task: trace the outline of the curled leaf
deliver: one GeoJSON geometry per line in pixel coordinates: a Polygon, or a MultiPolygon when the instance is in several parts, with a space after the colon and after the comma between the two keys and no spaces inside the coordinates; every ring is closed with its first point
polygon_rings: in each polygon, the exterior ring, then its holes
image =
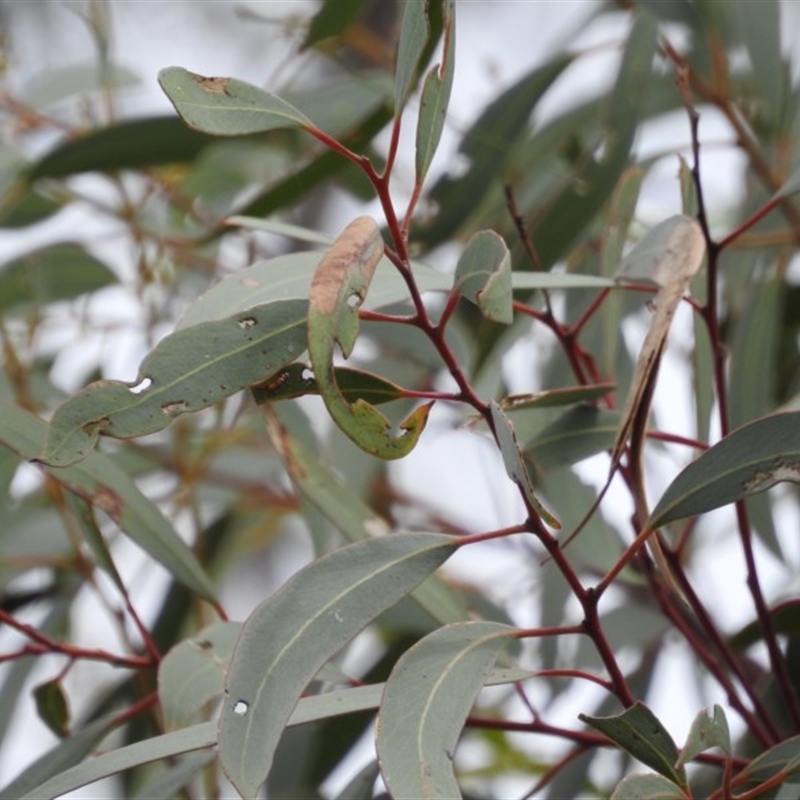
{"type": "Polygon", "coordinates": [[[351,440],[364,450],[385,459],[401,458],[413,449],[426,423],[431,404],[420,406],[400,426],[402,433],[394,438],[390,421],[364,399],[357,399],[351,406],[337,382],[333,361],[335,343],[339,345],[345,358],[352,352],[358,333],[359,325],[358,310],[363,302],[376,267],[383,253],[383,242],[377,224],[370,217],[359,217],[346,228],[323,258],[314,274],[311,285],[308,324],[308,349],[315,376],[327,409],[334,421],[351,440]]]}

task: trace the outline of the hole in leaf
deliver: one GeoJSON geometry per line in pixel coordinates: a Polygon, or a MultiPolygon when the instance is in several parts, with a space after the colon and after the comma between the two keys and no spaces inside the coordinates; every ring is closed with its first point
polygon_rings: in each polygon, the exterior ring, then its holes
{"type": "Polygon", "coordinates": [[[130,391],[135,394],[139,394],[149,388],[152,384],[152,380],[148,377],[144,377],[139,383],[132,387],[130,387],[130,391]]]}
{"type": "Polygon", "coordinates": [[[161,407],[164,414],[170,416],[176,415],[185,411],[188,409],[188,403],[183,400],[163,404],[161,407]]]}
{"type": "Polygon", "coordinates": [[[233,710],[236,715],[240,716],[244,716],[248,713],[249,709],[249,704],[242,700],[238,700],[234,705],[233,710]]]}
{"type": "Polygon", "coordinates": [[[237,323],[240,328],[244,330],[250,329],[256,325],[256,319],[252,317],[245,317],[238,320],[237,323]]]}
{"type": "Polygon", "coordinates": [[[301,376],[302,381],[313,381],[315,377],[313,369],[307,367],[302,371],[301,376]]]}
{"type": "Polygon", "coordinates": [[[357,293],[352,293],[347,299],[347,305],[352,309],[358,308],[362,301],[362,297],[357,293]]]}

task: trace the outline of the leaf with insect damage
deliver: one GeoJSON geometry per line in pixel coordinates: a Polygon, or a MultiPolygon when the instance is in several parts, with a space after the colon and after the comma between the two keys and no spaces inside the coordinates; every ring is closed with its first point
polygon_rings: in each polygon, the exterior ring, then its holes
{"type": "Polygon", "coordinates": [[[612,469],[616,466],[637,419],[644,421],[647,416],[661,358],[674,314],[692,279],[701,266],[705,251],[705,243],[702,231],[697,222],[683,215],[677,215],[661,223],[648,233],[623,262],[619,274],[620,278],[648,276],[660,286],[654,302],[655,310],[643,345],[639,355],[623,411],[621,423],[612,452],[612,469]]]}
{"type": "Polygon", "coordinates": [[[337,383],[333,362],[335,344],[339,344],[345,359],[351,354],[359,329],[359,308],[363,302],[376,267],[383,253],[383,242],[377,224],[370,217],[359,217],[344,230],[319,264],[312,279],[308,320],[308,349],[315,376],[327,409],[334,421],[353,442],[366,451],[382,458],[391,459],[403,457],[413,449],[426,423],[431,404],[420,406],[400,426],[402,434],[393,437],[391,422],[362,398],[350,404],[337,383]]]}

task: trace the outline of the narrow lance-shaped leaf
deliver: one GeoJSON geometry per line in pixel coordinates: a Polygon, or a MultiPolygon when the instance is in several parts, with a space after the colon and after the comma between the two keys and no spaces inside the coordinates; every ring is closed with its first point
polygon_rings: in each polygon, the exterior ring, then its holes
{"type": "Polygon", "coordinates": [[[420,61],[430,34],[430,27],[428,19],[428,4],[430,0],[419,0],[418,2],[404,3],[397,52],[397,56],[395,72],[395,115],[401,113],[415,80],[420,61]]]}
{"type": "Polygon", "coordinates": [[[187,125],[197,130],[216,135],[228,136],[249,134],[290,127],[313,128],[311,121],[289,103],[248,83],[230,78],[201,76],[179,67],[170,67],[161,71],[158,78],[161,87],[187,125]]]}
{"type": "Polygon", "coordinates": [[[679,756],[679,752],[671,736],[651,710],[640,701],[620,714],[610,717],[592,717],[580,713],[579,718],[605,735],[632,756],[681,787],[687,787],[687,780],[684,768],[675,766],[679,756]]]}
{"type": "Polygon", "coordinates": [[[469,621],[441,628],[425,637],[400,658],[387,681],[378,718],[377,745],[382,774],[392,796],[398,798],[448,798],[461,796],[452,766],[455,748],[466,718],[478,695],[499,652],[512,638],[516,629],[498,623],[469,621]]]}
{"type": "Polygon", "coordinates": [[[679,474],[662,496],[648,520],[648,527],[655,528],[675,520],[707,512],[765,490],[782,481],[800,483],[800,412],[774,414],[752,422],[736,430],[706,451],[679,474]]]}
{"type": "Polygon", "coordinates": [[[495,231],[480,231],[472,236],[458,261],[454,281],[453,292],[457,292],[477,305],[481,312],[487,319],[509,325],[513,320],[512,295],[512,279],[509,251],[503,239],[495,231]]]}
{"type": "Polygon", "coordinates": [[[441,64],[433,68],[426,77],[421,96],[416,138],[416,182],[419,187],[423,182],[441,138],[452,88],[455,58],[455,0],[444,0],[444,48],[441,64]]]}
{"type": "Polygon", "coordinates": [[[39,460],[54,466],[69,465],[87,456],[101,434],[123,439],[163,430],[178,414],[200,410],[263,379],[301,355],[305,348],[307,302],[300,300],[285,300],[251,308],[227,319],[205,323],[175,332],[160,342],[141,364],[137,382],[97,381],[61,405],[54,414],[46,447],[39,460]],[[140,391],[133,389],[144,384],[140,391]]]}
{"type": "Polygon", "coordinates": [[[335,422],[351,440],[364,450],[382,458],[391,459],[402,457],[412,450],[426,424],[430,404],[421,406],[399,425],[403,433],[394,438],[391,423],[370,404],[361,399],[349,404],[337,384],[333,361],[335,344],[338,343],[345,358],[352,352],[359,329],[358,310],[364,300],[375,269],[383,254],[383,242],[377,224],[370,217],[359,217],[345,229],[319,264],[312,280],[308,321],[308,349],[316,379],[320,385],[326,408],[335,422]]]}
{"type": "MultiPolygon", "coordinates": [[[[158,508],[140,492],[132,479],[113,461],[101,453],[92,452],[81,463],[67,467],[45,467],[45,471],[54,479],[105,513],[135,542],[161,564],[178,580],[200,596],[214,603],[214,588],[191,549],[176,532],[158,508]]],[[[0,405],[0,442],[26,460],[35,459],[42,451],[47,433],[47,425],[43,421],[19,408],[11,405],[0,405]]]]}
{"type": "MultiPolygon", "coordinates": [[[[317,509],[327,519],[332,523],[348,542],[354,542],[389,533],[390,529],[387,521],[366,504],[331,468],[317,458],[285,429],[275,413],[268,406],[264,406],[264,416],[271,441],[282,459],[288,474],[300,495],[317,509]]],[[[437,576],[431,575],[409,595],[434,620],[441,624],[464,620],[468,615],[462,596],[437,576]]]]}
{"type": "Polygon", "coordinates": [[[735,787],[752,786],[764,782],[781,773],[785,781],[800,779],[800,736],[794,736],[780,743],[753,759],[734,779],[735,787]]]}
{"type": "Polygon", "coordinates": [[[337,551],[307,566],[253,612],[246,622],[231,663],[219,726],[220,757],[226,774],[244,797],[253,797],[268,775],[280,735],[301,695],[323,664],[382,612],[390,608],[442,564],[457,547],[457,540],[446,535],[417,533],[392,535],[360,542],[337,551]]]}
{"type": "MultiPolygon", "coordinates": [[[[661,286],[654,300],[655,309],[648,332],[639,355],[622,414],[622,420],[612,454],[612,467],[617,465],[636,419],[646,420],[660,361],[674,314],[692,279],[701,266],[705,250],[705,242],[699,225],[693,219],[680,215],[676,215],[657,226],[646,235],[623,262],[619,273],[622,278],[648,276],[661,286]]],[[[639,454],[632,454],[633,459],[639,454]]]]}
{"type": "Polygon", "coordinates": [[[495,401],[491,401],[490,406],[493,423],[507,474],[522,490],[528,503],[550,527],[561,529],[561,524],[557,518],[545,508],[536,495],[531,478],[526,467],[518,444],[513,426],[508,417],[495,401]]]}

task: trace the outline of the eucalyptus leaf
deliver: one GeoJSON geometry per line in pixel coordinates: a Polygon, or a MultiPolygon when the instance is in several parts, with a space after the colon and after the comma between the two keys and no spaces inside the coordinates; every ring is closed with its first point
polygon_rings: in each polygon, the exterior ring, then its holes
{"type": "Polygon", "coordinates": [[[224,702],[219,723],[219,742],[221,762],[230,780],[244,796],[253,797],[269,773],[280,735],[305,688],[323,665],[373,619],[400,600],[443,563],[456,550],[457,540],[441,534],[409,533],[372,539],[345,547],[308,565],[249,616],[237,645],[227,677],[224,702]]]}
{"type": "Polygon", "coordinates": [[[513,320],[512,295],[512,278],[509,251],[503,239],[492,231],[481,231],[472,236],[458,261],[454,281],[453,291],[458,293],[477,305],[487,319],[509,325],[513,320]]]}
{"type": "Polygon", "coordinates": [[[800,411],[767,416],[739,428],[710,448],[684,469],[669,486],[653,510],[647,525],[654,529],[674,520],[704,513],[735,502],[753,494],[764,491],[782,481],[800,482],[800,411]]]}

